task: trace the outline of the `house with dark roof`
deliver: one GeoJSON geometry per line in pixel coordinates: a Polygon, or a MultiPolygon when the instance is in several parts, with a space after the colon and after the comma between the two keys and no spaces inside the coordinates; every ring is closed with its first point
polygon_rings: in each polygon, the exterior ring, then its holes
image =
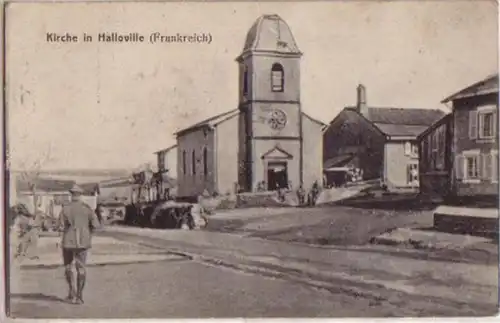
{"type": "Polygon", "coordinates": [[[420,135],[418,139],[420,147],[421,193],[426,196],[443,199],[448,204],[476,205],[482,203],[496,208],[498,201],[498,168],[499,164],[498,155],[498,74],[494,74],[447,97],[442,103],[451,104],[452,112],[420,135]]]}
{"type": "MultiPolygon", "coordinates": [[[[62,206],[71,200],[69,190],[76,184],[74,180],[65,180],[40,177],[28,180],[20,176],[15,179],[16,183],[16,195],[17,199],[16,203],[21,203],[25,204],[30,212],[34,212],[36,208],[51,216],[58,216],[62,206]]],[[[99,190],[97,183],[88,183],[86,184],[78,184],[84,191],[82,198],[83,201],[93,208],[96,207],[99,190]]]]}
{"type": "Polygon", "coordinates": [[[270,190],[288,187],[297,188],[301,185],[306,189],[310,188],[315,181],[322,183],[322,132],[326,125],[304,113],[300,98],[300,64],[302,55],[287,23],[277,15],[263,15],[257,19],[248,32],[241,54],[236,59],[239,69],[239,100],[237,108],[209,118],[177,132],[178,167],[177,176],[179,197],[190,197],[204,192],[224,194],[236,191],[254,192],[260,186],[270,190]]]}
{"type": "Polygon", "coordinates": [[[363,180],[380,179],[389,191],[417,191],[419,185],[417,136],[444,116],[444,112],[439,110],[386,107],[377,107],[369,106],[366,101],[366,88],[360,84],[357,89],[357,104],[343,109],[332,121],[323,134],[323,158],[324,170],[327,184],[333,180],[330,173],[342,167],[357,169],[363,180]]]}

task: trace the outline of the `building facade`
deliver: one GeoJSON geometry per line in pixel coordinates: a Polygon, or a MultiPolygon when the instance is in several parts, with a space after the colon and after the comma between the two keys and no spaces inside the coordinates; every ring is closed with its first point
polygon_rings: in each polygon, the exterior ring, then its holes
{"type": "MultiPolygon", "coordinates": [[[[59,215],[63,205],[71,201],[71,195],[69,191],[76,183],[72,180],[57,180],[46,178],[39,178],[29,181],[18,179],[16,183],[17,189],[17,198],[16,203],[20,203],[25,205],[29,212],[33,213],[38,209],[52,217],[56,217],[59,215]]],[[[82,196],[82,201],[89,205],[92,209],[96,209],[99,192],[96,185],[81,185],[85,192],[82,196]]]]}
{"type": "Polygon", "coordinates": [[[417,136],[442,117],[444,113],[440,110],[418,109],[407,109],[384,107],[371,107],[366,104],[366,88],[360,84],[357,89],[357,106],[344,108],[330,124],[324,134],[323,156],[326,176],[328,182],[330,171],[340,167],[349,167],[359,170],[363,180],[380,179],[389,191],[418,191],[419,181],[417,136]]]}
{"type": "Polygon", "coordinates": [[[157,171],[163,172],[167,172],[169,176],[173,178],[177,178],[177,169],[178,155],[177,157],[178,151],[178,145],[174,145],[165,149],[155,152],[157,161],[157,171]]]}
{"type": "Polygon", "coordinates": [[[420,192],[422,196],[432,200],[435,199],[439,200],[448,195],[451,191],[453,158],[452,159],[453,127],[453,123],[452,114],[447,114],[418,137],[419,151],[419,168],[420,192]]]}
{"type": "MultiPolygon", "coordinates": [[[[420,137],[420,145],[423,147],[437,138],[440,132],[444,134],[446,139],[437,142],[434,155],[424,156],[421,166],[431,170],[439,165],[443,168],[441,171],[448,177],[447,186],[441,188],[432,193],[445,198],[449,202],[472,204],[478,203],[482,200],[496,205],[498,198],[498,75],[493,75],[464,89],[442,101],[444,103],[452,103],[452,112],[448,118],[434,126],[420,137]],[[442,166],[441,158],[446,161],[442,166]]],[[[428,176],[427,181],[436,181],[437,173],[434,177],[428,176]]],[[[429,193],[429,184],[424,187],[423,194],[429,193]]]]}
{"type": "Polygon", "coordinates": [[[309,188],[315,181],[322,182],[322,132],[325,126],[322,122],[313,119],[303,112],[300,99],[300,67],[301,53],[286,22],[277,15],[262,15],[253,25],[248,32],[242,53],[236,59],[239,69],[239,101],[238,108],[214,117],[177,132],[179,196],[193,196],[201,193],[205,190],[222,194],[238,191],[252,192],[261,187],[270,190],[287,187],[297,188],[301,185],[309,188]]]}

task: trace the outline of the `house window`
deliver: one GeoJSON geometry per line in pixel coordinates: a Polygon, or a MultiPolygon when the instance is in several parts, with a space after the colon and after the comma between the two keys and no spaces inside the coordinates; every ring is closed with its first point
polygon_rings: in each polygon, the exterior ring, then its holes
{"type": "Polygon", "coordinates": [[[195,175],[196,175],[196,159],[195,150],[192,151],[192,156],[191,160],[192,164],[192,174],[195,175]]]}
{"type": "Polygon", "coordinates": [[[411,163],[407,165],[407,183],[410,185],[418,185],[419,181],[418,163],[411,163]]]}
{"type": "Polygon", "coordinates": [[[419,152],[418,145],[416,144],[412,144],[411,147],[411,154],[414,156],[418,156],[419,152]]]}
{"type": "Polygon", "coordinates": [[[496,106],[487,105],[489,106],[482,106],[477,109],[469,112],[469,139],[492,139],[496,136],[497,120],[496,106]]]}
{"type": "Polygon", "coordinates": [[[494,135],[494,130],[495,122],[494,118],[495,116],[494,112],[487,112],[485,113],[479,113],[479,137],[482,138],[492,138],[494,135]]]}
{"type": "Polygon", "coordinates": [[[405,148],[404,146],[406,156],[418,157],[418,145],[414,143],[409,142],[405,142],[405,148]]]}
{"type": "Polygon", "coordinates": [[[203,159],[204,175],[207,176],[208,174],[208,154],[207,149],[208,148],[204,147],[203,152],[203,159]]]}
{"type": "Polygon", "coordinates": [[[464,183],[479,183],[480,181],[480,151],[478,150],[473,150],[469,151],[464,151],[462,156],[463,160],[462,165],[457,165],[462,167],[462,175],[464,183]]]}
{"type": "Polygon", "coordinates": [[[271,88],[273,92],[283,92],[284,90],[284,72],[283,68],[281,64],[276,63],[272,65],[271,74],[271,88]]]}
{"type": "Polygon", "coordinates": [[[182,153],[182,160],[183,174],[185,175],[187,170],[186,157],[186,153],[185,149],[182,153]]]}
{"type": "Polygon", "coordinates": [[[477,179],[479,175],[478,160],[478,156],[469,156],[465,158],[465,171],[466,179],[477,179]]]}

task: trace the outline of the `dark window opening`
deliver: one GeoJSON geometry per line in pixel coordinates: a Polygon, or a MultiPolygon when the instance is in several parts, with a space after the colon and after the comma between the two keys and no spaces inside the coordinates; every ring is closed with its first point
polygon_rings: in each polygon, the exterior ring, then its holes
{"type": "Polygon", "coordinates": [[[187,167],[186,162],[186,151],[183,151],[182,157],[183,173],[184,174],[186,174],[187,167]]]}
{"type": "Polygon", "coordinates": [[[244,69],[243,78],[243,95],[247,95],[248,93],[248,69],[245,65],[244,69]]]}
{"type": "Polygon", "coordinates": [[[208,174],[208,154],[206,146],[203,151],[203,159],[204,171],[204,175],[207,176],[208,174]]]}
{"type": "Polygon", "coordinates": [[[272,65],[271,74],[271,88],[273,92],[283,92],[284,90],[284,72],[283,68],[281,64],[276,63],[272,65]]]}
{"type": "Polygon", "coordinates": [[[193,149],[192,156],[192,174],[195,175],[196,173],[196,167],[195,152],[193,149]]]}

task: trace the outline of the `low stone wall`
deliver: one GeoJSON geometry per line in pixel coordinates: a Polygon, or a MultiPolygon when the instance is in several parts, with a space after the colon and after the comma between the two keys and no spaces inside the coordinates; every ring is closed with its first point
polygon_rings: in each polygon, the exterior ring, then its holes
{"type": "Polygon", "coordinates": [[[462,208],[455,210],[457,208],[440,208],[438,207],[434,213],[434,229],[441,232],[464,234],[493,237],[498,236],[499,225],[498,210],[492,209],[488,211],[486,210],[482,210],[462,208]]]}

